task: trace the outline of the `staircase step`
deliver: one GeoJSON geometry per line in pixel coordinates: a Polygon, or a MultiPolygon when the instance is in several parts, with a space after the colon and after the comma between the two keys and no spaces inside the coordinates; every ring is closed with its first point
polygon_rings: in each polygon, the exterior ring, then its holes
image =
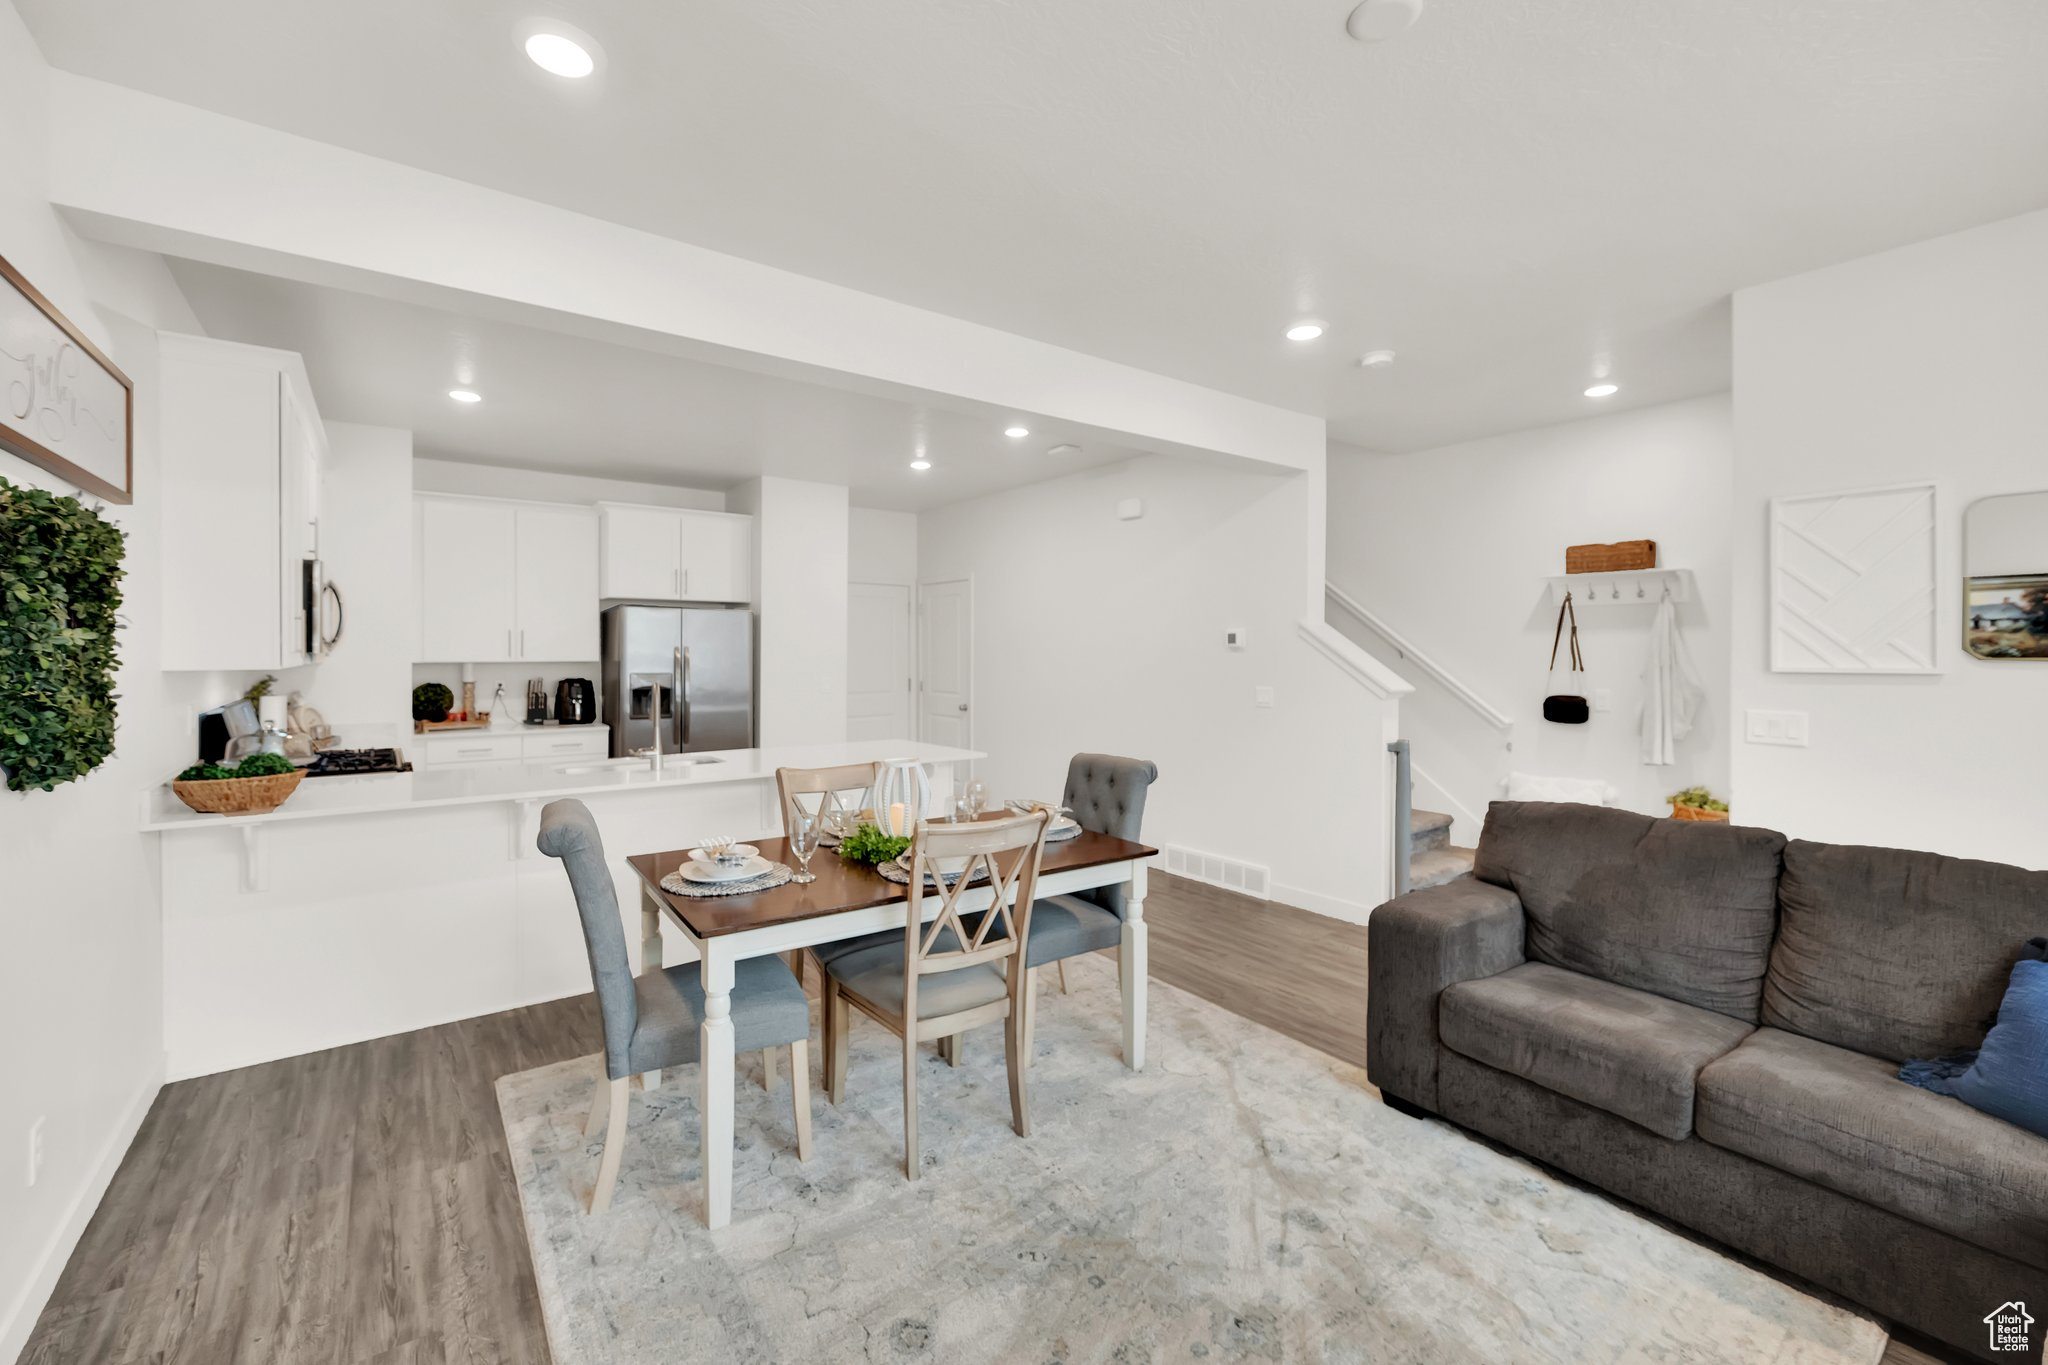
{"type": "Polygon", "coordinates": [[[1411,855],[1448,847],[1453,818],[1450,814],[1416,809],[1411,811],[1409,847],[1411,855]]]}
{"type": "Polygon", "coordinates": [[[1470,874],[1475,862],[1476,850],[1457,846],[1446,846],[1412,856],[1410,863],[1410,884],[1412,891],[1440,885],[1470,874]]]}

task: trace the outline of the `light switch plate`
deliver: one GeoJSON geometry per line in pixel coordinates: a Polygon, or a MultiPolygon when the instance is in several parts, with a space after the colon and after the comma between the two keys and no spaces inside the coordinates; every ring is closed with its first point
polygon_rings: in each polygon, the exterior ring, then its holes
{"type": "Polygon", "coordinates": [[[1255,706],[1262,708],[1271,708],[1275,706],[1275,690],[1273,686],[1261,685],[1255,687],[1255,706]]]}
{"type": "Polygon", "coordinates": [[[1749,743],[1790,747],[1810,747],[1809,718],[1806,712],[1750,709],[1745,712],[1745,738],[1749,743]]]}
{"type": "Polygon", "coordinates": [[[1602,688],[1594,690],[1592,697],[1592,709],[1596,712],[1611,712],[1613,708],[1613,694],[1611,689],[1602,688]]]}

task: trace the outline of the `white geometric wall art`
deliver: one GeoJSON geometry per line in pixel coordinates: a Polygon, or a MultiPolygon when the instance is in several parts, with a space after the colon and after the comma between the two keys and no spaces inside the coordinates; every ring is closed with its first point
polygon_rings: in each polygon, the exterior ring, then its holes
{"type": "Polygon", "coordinates": [[[1774,499],[1771,505],[1770,668],[1778,673],[1934,674],[1938,668],[1939,534],[1937,486],[1929,483],[1774,499]]]}

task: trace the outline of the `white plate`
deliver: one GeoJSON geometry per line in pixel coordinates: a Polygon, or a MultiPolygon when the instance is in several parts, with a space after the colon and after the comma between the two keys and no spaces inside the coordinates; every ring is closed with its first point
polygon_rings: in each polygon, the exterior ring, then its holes
{"type": "Polygon", "coordinates": [[[736,868],[721,867],[714,863],[702,860],[686,862],[679,870],[679,875],[686,881],[704,884],[715,884],[747,879],[762,875],[770,869],[771,864],[758,857],[750,857],[747,862],[736,868]]]}
{"type": "MultiPolygon", "coordinates": [[[[759,853],[759,848],[750,844],[736,844],[732,846],[732,851],[748,858],[755,858],[759,853]]],[[[689,851],[689,858],[696,861],[709,863],[714,861],[711,855],[705,850],[701,848],[694,848],[689,851]]]]}
{"type": "Polygon", "coordinates": [[[1060,816],[1048,823],[1048,833],[1061,832],[1066,830],[1078,828],[1078,820],[1068,816],[1060,816]]]}

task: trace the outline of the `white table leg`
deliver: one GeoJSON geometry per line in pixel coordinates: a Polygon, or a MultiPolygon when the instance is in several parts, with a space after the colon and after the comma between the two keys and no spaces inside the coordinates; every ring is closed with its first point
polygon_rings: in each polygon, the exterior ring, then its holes
{"type": "Polygon", "coordinates": [[[730,1015],[735,963],[727,950],[716,939],[705,942],[701,970],[706,1012],[700,1028],[702,1089],[701,1112],[702,1171],[706,1198],[706,1224],[714,1229],[729,1225],[731,1214],[734,1120],[735,1035],[730,1015]]]}
{"type": "MultiPolygon", "coordinates": [[[[661,931],[661,907],[654,893],[643,888],[642,899],[642,935],[641,946],[642,956],[641,973],[660,971],[664,965],[661,931]]],[[[661,1071],[655,1070],[640,1074],[643,1091],[656,1090],[661,1083],[661,1071]]]]}
{"type": "Polygon", "coordinates": [[[1119,955],[1123,1010],[1123,1050],[1127,1066],[1134,1071],[1143,1069],[1145,1056],[1147,993],[1147,927],[1142,916],[1146,885],[1146,866],[1141,862],[1132,866],[1131,879],[1125,883],[1126,905],[1119,955]]]}

